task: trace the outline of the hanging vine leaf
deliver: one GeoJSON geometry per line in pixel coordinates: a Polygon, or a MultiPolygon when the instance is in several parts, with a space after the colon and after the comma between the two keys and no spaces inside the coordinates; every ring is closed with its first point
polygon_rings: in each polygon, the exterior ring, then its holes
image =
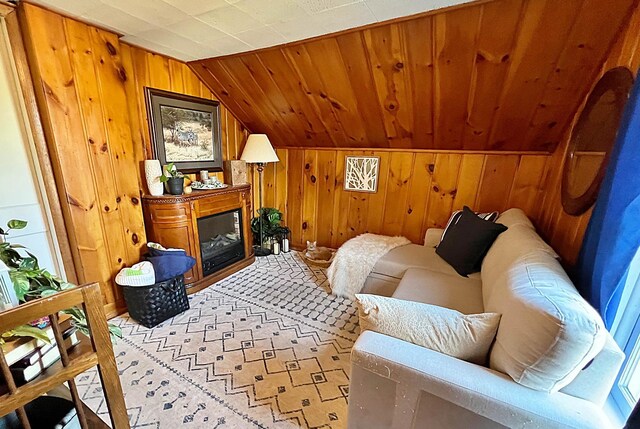
{"type": "MultiPolygon", "coordinates": [[[[9,275],[18,299],[22,303],[29,299],[49,297],[59,292],[75,287],[76,286],[63,280],[50,273],[45,269],[40,268],[36,256],[27,251],[22,251],[26,256],[15,250],[25,248],[21,245],[6,243],[0,243],[0,259],[10,268],[9,275]]],[[[62,312],[70,315],[74,326],[87,335],[90,334],[85,313],[81,309],[73,308],[62,312]]],[[[10,336],[29,336],[35,338],[46,334],[38,328],[24,329],[20,327],[1,335],[4,339],[10,336]]],[[[27,222],[13,219],[7,224],[8,230],[26,228],[27,222]]],[[[110,332],[113,338],[122,336],[120,329],[109,323],[110,332]]],[[[0,234],[7,235],[4,230],[0,230],[0,234]]]]}
{"type": "Polygon", "coordinates": [[[51,342],[49,338],[44,330],[33,326],[27,325],[21,325],[9,331],[3,333],[0,337],[0,345],[5,343],[5,339],[9,339],[15,337],[29,337],[49,343],[51,342]]]}
{"type": "Polygon", "coordinates": [[[10,230],[12,229],[16,230],[23,229],[27,226],[27,222],[23,220],[11,219],[7,224],[7,225],[10,230]]]}

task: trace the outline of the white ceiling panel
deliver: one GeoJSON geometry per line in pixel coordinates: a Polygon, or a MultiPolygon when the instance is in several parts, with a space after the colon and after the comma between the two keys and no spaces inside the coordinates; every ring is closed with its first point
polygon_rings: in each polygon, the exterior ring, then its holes
{"type": "Polygon", "coordinates": [[[322,23],[327,33],[340,31],[346,28],[361,26],[377,22],[373,14],[365,3],[361,2],[357,3],[353,3],[323,11],[316,15],[322,23]]]}
{"type": "Polygon", "coordinates": [[[123,41],[186,61],[238,53],[295,41],[440,8],[468,2],[473,0],[27,0],[90,23],[105,27],[123,35],[123,41]]]}
{"type": "Polygon", "coordinates": [[[235,34],[263,26],[262,23],[237,7],[228,5],[227,7],[218,8],[197,16],[196,18],[228,34],[235,34]]]}
{"type": "Polygon", "coordinates": [[[283,36],[272,28],[266,27],[262,27],[260,28],[253,29],[234,35],[239,39],[250,46],[256,48],[260,48],[283,44],[287,41],[283,36]]]}
{"type": "Polygon", "coordinates": [[[103,26],[119,33],[135,35],[140,32],[148,31],[158,27],[151,23],[114,8],[109,5],[101,3],[95,7],[79,15],[80,19],[87,21],[104,23],[103,26]],[[111,17],[118,16],[117,27],[111,24],[111,17]]]}

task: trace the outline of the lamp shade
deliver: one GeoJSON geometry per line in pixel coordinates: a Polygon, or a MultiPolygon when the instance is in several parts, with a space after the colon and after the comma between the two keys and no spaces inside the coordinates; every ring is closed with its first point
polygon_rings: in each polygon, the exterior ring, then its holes
{"type": "Polygon", "coordinates": [[[248,163],[261,163],[278,162],[279,160],[266,134],[251,134],[248,138],[245,147],[240,158],[248,163]]]}

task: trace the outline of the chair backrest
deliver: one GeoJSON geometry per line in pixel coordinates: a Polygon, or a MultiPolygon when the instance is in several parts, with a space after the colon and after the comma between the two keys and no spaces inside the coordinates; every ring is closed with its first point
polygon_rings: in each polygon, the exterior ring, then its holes
{"type": "Polygon", "coordinates": [[[45,374],[22,386],[17,387],[6,360],[4,350],[0,351],[0,369],[9,390],[7,394],[0,396],[0,417],[16,411],[21,424],[26,429],[32,428],[23,406],[62,383],[68,383],[81,427],[85,429],[89,427],[83,410],[83,405],[78,394],[74,378],[92,367],[97,365],[113,429],[129,429],[129,423],[118,372],[112,346],[111,339],[105,316],[101,291],[98,282],[76,288],[69,289],[49,297],[35,300],[10,309],[0,313],[0,334],[37,319],[48,317],[62,359],[47,370],[45,374]],[[68,352],[66,348],[59,322],[58,313],[78,306],[84,310],[89,327],[90,339],[81,335],[81,341],[68,352]]]}

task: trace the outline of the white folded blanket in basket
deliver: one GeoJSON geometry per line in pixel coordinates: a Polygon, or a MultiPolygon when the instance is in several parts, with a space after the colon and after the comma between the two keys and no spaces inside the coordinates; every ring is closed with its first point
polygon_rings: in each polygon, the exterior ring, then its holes
{"type": "Polygon", "coordinates": [[[155,284],[155,272],[152,264],[148,261],[144,261],[133,265],[131,268],[123,268],[117,275],[115,280],[118,285],[123,286],[147,286],[155,284]]]}

